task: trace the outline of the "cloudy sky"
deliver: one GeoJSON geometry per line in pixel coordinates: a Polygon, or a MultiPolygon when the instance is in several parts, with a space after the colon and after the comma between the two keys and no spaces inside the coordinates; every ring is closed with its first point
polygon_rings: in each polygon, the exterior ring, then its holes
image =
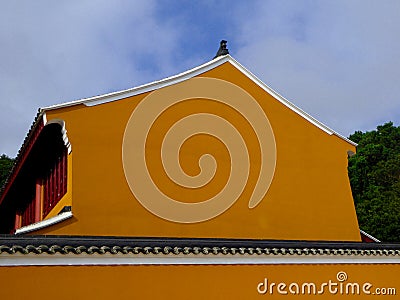
{"type": "Polygon", "coordinates": [[[227,39],[230,54],[264,82],[292,102],[342,135],[347,136],[357,130],[372,130],[389,120],[400,126],[400,0],[292,0],[228,1],[224,0],[190,1],[59,0],[17,0],[13,1],[1,1],[0,18],[0,153],[15,156],[39,108],[50,105],[125,89],[180,73],[212,59],[218,48],[220,39],[227,39]]]}

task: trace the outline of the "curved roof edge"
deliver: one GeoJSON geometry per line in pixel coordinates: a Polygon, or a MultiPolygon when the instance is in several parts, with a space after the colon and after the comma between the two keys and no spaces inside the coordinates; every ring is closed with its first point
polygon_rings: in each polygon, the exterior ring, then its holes
{"type": "Polygon", "coordinates": [[[357,144],[340,134],[336,132],[301,109],[289,101],[263,82],[232,57],[229,54],[224,56],[220,56],[212,60],[194,68],[176,75],[128,89],[73,101],[41,108],[42,113],[44,111],[72,106],[82,104],[89,106],[93,106],[110,102],[148,92],[158,89],[184,81],[213,69],[227,62],[231,64],[264,90],[284,105],[311,123],[330,135],[335,135],[347,142],[357,147],[357,144]]]}

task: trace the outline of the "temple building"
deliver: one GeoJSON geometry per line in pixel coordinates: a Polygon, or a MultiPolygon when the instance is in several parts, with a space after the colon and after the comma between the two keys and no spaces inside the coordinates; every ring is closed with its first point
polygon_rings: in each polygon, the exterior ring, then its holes
{"type": "Polygon", "coordinates": [[[214,59],[188,71],[165,79],[122,91],[41,108],[18,154],[14,167],[0,194],[0,296],[36,299],[45,295],[61,298],[81,297],[106,298],[110,296],[187,299],[253,299],[264,295],[277,298],[290,294],[308,299],[312,295],[323,295],[325,299],[343,296],[356,298],[360,295],[394,295],[398,289],[400,246],[382,243],[359,229],[347,171],[348,156],[356,153],[356,144],[323,124],[281,96],[230,56],[224,42],[214,59]],[[17,289],[22,282],[25,289],[17,289]]]}

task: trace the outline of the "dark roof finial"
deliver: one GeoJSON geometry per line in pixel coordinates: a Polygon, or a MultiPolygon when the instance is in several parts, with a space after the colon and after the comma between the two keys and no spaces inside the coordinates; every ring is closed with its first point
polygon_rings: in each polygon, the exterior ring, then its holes
{"type": "Polygon", "coordinates": [[[221,40],[219,49],[215,57],[214,58],[214,59],[220,56],[226,55],[230,53],[229,52],[227,48],[226,47],[227,41],[225,40],[221,40]]]}

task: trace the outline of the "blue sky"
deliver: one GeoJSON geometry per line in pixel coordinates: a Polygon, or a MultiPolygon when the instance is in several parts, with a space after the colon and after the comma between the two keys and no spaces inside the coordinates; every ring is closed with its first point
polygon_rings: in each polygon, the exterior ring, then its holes
{"type": "Polygon", "coordinates": [[[400,0],[313,0],[221,1],[115,1],[71,0],[67,1],[21,0],[17,1],[2,1],[0,14],[0,153],[15,156],[39,108],[46,106],[128,88],[183,72],[213,58],[222,39],[228,40],[228,48],[232,56],[267,84],[296,105],[341,134],[347,136],[357,130],[371,130],[389,120],[400,126],[400,38],[400,0]]]}

